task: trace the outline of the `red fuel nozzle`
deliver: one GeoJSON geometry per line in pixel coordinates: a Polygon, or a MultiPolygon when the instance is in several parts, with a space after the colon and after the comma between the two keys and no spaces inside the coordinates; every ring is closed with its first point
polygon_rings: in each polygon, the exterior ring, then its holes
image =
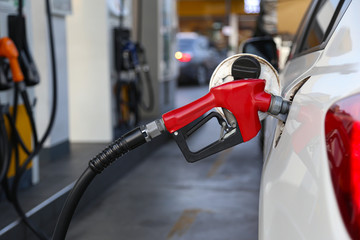
{"type": "Polygon", "coordinates": [[[240,80],[234,81],[212,88],[208,94],[189,104],[174,110],[166,113],[162,116],[165,126],[170,133],[172,133],[182,128],[195,120],[214,107],[221,107],[230,111],[235,117],[244,142],[249,140],[256,136],[261,127],[260,121],[258,115],[258,111],[267,112],[271,103],[272,96],[264,91],[265,85],[265,80],[257,79],[251,79],[247,80],[240,80]]]}
{"type": "Polygon", "coordinates": [[[19,56],[17,49],[15,45],[11,39],[7,37],[4,37],[0,39],[0,57],[4,57],[8,59],[9,61],[10,67],[12,74],[14,83],[15,82],[20,82],[24,80],[24,77],[19,64],[18,59],[18,54],[19,56]]]}

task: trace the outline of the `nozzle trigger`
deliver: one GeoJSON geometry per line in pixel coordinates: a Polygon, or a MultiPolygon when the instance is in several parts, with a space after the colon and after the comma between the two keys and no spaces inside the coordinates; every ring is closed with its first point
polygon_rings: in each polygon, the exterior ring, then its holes
{"type": "Polygon", "coordinates": [[[220,114],[216,112],[212,112],[205,117],[201,117],[197,119],[195,124],[189,124],[182,128],[172,133],[172,135],[186,159],[187,161],[192,163],[200,160],[204,158],[243,142],[243,139],[240,130],[238,126],[234,127],[229,126],[220,114]],[[218,140],[212,143],[198,151],[195,152],[191,151],[186,141],[191,135],[199,129],[212,118],[216,118],[220,126],[222,131],[218,140]]]}

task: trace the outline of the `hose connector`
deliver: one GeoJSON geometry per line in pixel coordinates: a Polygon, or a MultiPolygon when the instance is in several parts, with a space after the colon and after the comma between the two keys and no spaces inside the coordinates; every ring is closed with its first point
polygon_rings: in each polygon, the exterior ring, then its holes
{"type": "Polygon", "coordinates": [[[103,170],[120,157],[128,152],[145,143],[146,143],[145,137],[139,127],[127,133],[122,137],[118,139],[112,143],[96,156],[91,160],[90,159],[89,165],[92,170],[98,174],[100,174],[103,170]]]}
{"type": "Polygon", "coordinates": [[[164,123],[162,119],[158,119],[156,120],[151,122],[147,124],[140,127],[141,130],[145,137],[145,140],[148,142],[165,132],[166,130],[164,123]]]}
{"type": "Polygon", "coordinates": [[[165,130],[165,126],[162,120],[156,120],[146,125],[141,126],[134,129],[124,135],[120,138],[115,141],[108,146],[101,152],[91,160],[90,159],[89,165],[92,170],[98,174],[102,172],[103,170],[120,157],[130,151],[150,141],[154,138],[162,134],[165,130]]]}
{"type": "Polygon", "coordinates": [[[290,106],[290,102],[286,100],[279,96],[272,95],[271,99],[271,103],[269,107],[268,112],[273,115],[283,114],[287,114],[289,112],[290,106]]]}

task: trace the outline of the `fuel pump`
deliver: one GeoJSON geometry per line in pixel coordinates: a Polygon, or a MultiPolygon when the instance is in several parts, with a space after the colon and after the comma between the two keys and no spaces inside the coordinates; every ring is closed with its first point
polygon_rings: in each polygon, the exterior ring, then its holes
{"type": "Polygon", "coordinates": [[[23,210],[22,209],[18,199],[17,192],[20,180],[28,165],[32,159],[37,153],[36,149],[40,149],[38,139],[37,132],[30,102],[26,89],[26,85],[24,82],[24,77],[18,59],[19,54],[15,45],[11,39],[6,37],[0,39],[0,57],[4,57],[8,60],[11,74],[14,85],[14,94],[13,111],[11,115],[7,105],[2,106],[2,114],[1,125],[4,126],[4,121],[3,116],[6,116],[11,128],[11,135],[10,140],[7,136],[6,129],[2,126],[2,140],[6,142],[2,156],[3,166],[1,173],[2,173],[2,185],[8,199],[13,205],[15,209],[24,222],[39,238],[44,239],[43,234],[33,226],[28,220],[23,210]],[[27,148],[24,143],[15,125],[17,117],[18,100],[19,94],[24,102],[26,112],[30,123],[33,138],[34,150],[27,148]],[[15,165],[15,174],[13,183],[11,185],[5,176],[8,170],[11,158],[11,149],[14,153],[15,165]],[[28,156],[22,165],[20,164],[19,153],[19,144],[28,156]]]}
{"type": "MultiPolygon", "coordinates": [[[[123,25],[124,9],[124,0],[120,0],[120,5],[123,11],[120,15],[120,26],[113,29],[114,53],[114,60],[117,79],[114,88],[114,93],[116,101],[117,117],[119,126],[125,124],[131,126],[137,125],[139,118],[139,106],[145,111],[150,112],[154,106],[154,95],[151,78],[144,49],[140,41],[136,43],[133,42],[130,37],[130,30],[125,28],[123,25]],[[148,102],[145,101],[143,95],[145,87],[146,85],[148,92],[148,102]]],[[[141,24],[140,26],[137,28],[141,28],[141,24]]]]}
{"type": "Polygon", "coordinates": [[[135,67],[138,63],[138,60],[136,52],[135,44],[130,41],[130,31],[120,26],[119,28],[114,28],[113,32],[114,42],[114,59],[117,78],[114,88],[114,92],[116,101],[117,119],[118,125],[119,127],[124,124],[131,126],[135,126],[139,120],[139,114],[138,103],[139,93],[137,87],[137,80],[135,73],[135,67]]]}
{"type": "Polygon", "coordinates": [[[215,69],[210,82],[210,89],[209,93],[193,102],[164,114],[162,118],[136,128],[126,134],[111,144],[91,160],[88,167],[78,180],[67,199],[58,220],[53,236],[53,240],[61,240],[65,238],[72,216],[81,197],[92,180],[114,161],[128,152],[166,132],[171,134],[188,162],[195,162],[225,149],[250,140],[256,136],[261,127],[260,120],[269,114],[274,115],[283,115],[285,120],[291,104],[275,93],[279,90],[278,75],[271,65],[264,59],[248,54],[241,54],[226,59],[215,69]],[[222,131],[218,140],[198,151],[194,152],[190,151],[186,139],[212,118],[216,118],[222,131]],[[216,112],[211,112],[203,118],[203,114],[214,108],[218,108],[216,112]],[[262,80],[258,77],[267,77],[262,80]]]}
{"type": "MultiPolygon", "coordinates": [[[[1,154],[3,159],[8,159],[5,171],[7,172],[7,168],[10,161],[11,150],[13,150],[15,161],[15,175],[11,185],[4,176],[2,180],[2,186],[5,191],[7,199],[11,202],[22,221],[39,239],[47,239],[45,234],[31,223],[24,212],[18,198],[18,190],[21,179],[34,157],[40,152],[53,127],[57,108],[57,80],[55,51],[52,26],[50,4],[49,0],[45,0],[46,6],[46,13],[48,25],[52,74],[52,105],[50,118],[44,134],[40,138],[38,137],[32,110],[33,106],[27,93],[26,86],[33,86],[39,82],[39,76],[34,62],[31,57],[26,41],[25,20],[22,14],[22,9],[23,1],[19,0],[19,14],[16,16],[9,16],[8,20],[9,28],[9,34],[14,38],[14,42],[9,38],[5,37],[0,39],[0,57],[4,57],[8,60],[13,81],[14,89],[13,113],[9,114],[8,105],[1,108],[9,123],[11,131],[11,136],[7,143],[8,151],[1,154]],[[17,110],[19,97],[22,98],[28,118],[30,123],[33,140],[33,144],[32,148],[26,147],[18,131],[15,124],[17,116],[17,110]],[[26,158],[20,165],[19,156],[19,147],[21,147],[26,154],[26,158]],[[18,51],[15,45],[19,47],[18,51]]],[[[3,121],[0,118],[0,123],[3,121]]],[[[5,134],[3,138],[5,140],[5,134]]]]}

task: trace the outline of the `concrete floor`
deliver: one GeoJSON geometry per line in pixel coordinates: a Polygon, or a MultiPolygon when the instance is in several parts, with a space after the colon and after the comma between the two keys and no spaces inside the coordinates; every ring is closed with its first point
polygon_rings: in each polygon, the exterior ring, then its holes
{"type": "MultiPolygon", "coordinates": [[[[191,164],[187,163],[176,144],[172,141],[161,148],[129,174],[117,182],[95,201],[74,218],[68,233],[68,239],[126,239],[139,240],[146,239],[197,240],[231,240],[235,239],[240,240],[257,239],[259,189],[262,161],[259,140],[256,138],[251,141],[222,152],[196,163],[191,164]]],[[[207,88],[202,87],[180,89],[177,98],[178,105],[182,105],[206,93],[207,88]]],[[[194,142],[202,142],[208,138],[208,132],[214,132],[212,126],[207,126],[200,134],[196,135],[194,142]]]]}

